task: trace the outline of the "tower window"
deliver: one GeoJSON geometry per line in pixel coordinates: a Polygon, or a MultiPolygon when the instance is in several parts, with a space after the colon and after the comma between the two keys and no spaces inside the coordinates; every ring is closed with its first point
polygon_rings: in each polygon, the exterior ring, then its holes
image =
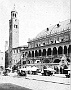
{"type": "Polygon", "coordinates": [[[14,28],[18,28],[18,25],[14,25],[14,28]]]}
{"type": "Polygon", "coordinates": [[[16,18],[16,13],[15,16],[16,18]]]}
{"type": "Polygon", "coordinates": [[[17,24],[16,27],[17,29],[17,24]]]}
{"type": "Polygon", "coordinates": [[[13,15],[14,17],[14,12],[13,15]]]}

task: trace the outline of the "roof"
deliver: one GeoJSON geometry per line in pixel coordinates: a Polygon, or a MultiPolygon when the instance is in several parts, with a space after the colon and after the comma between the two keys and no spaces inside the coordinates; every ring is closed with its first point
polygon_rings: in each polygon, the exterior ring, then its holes
{"type": "Polygon", "coordinates": [[[22,45],[24,46],[19,46],[11,49],[19,49],[24,48],[28,48],[28,46],[26,45],[22,45]]]}
{"type": "Polygon", "coordinates": [[[47,28],[39,33],[33,40],[45,37],[51,34],[59,33],[59,32],[69,29],[71,29],[70,24],[71,24],[71,20],[69,19],[67,20],[66,20],[62,22],[60,22],[57,24],[47,28]]]}

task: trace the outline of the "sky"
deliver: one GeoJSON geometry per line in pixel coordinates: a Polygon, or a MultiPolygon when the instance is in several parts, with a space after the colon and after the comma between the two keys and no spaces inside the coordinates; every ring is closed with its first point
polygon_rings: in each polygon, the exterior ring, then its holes
{"type": "Polygon", "coordinates": [[[13,10],[14,6],[15,3],[15,8],[18,13],[19,25],[19,46],[27,45],[28,39],[28,38],[32,39],[36,37],[38,33],[42,32],[41,31],[46,29],[46,28],[51,26],[52,25],[57,24],[57,23],[65,20],[70,19],[70,0],[0,0],[0,49],[1,51],[5,51],[5,41],[8,41],[9,44],[9,21],[11,18],[11,11],[13,10]]]}

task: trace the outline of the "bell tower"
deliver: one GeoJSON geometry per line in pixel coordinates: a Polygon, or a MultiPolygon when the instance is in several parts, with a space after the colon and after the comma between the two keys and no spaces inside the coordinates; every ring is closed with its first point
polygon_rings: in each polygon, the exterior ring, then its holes
{"type": "Polygon", "coordinates": [[[18,13],[15,9],[15,5],[14,8],[11,12],[11,19],[9,21],[9,66],[11,64],[12,66],[12,48],[18,47],[19,45],[19,20],[17,18],[18,13]]]}

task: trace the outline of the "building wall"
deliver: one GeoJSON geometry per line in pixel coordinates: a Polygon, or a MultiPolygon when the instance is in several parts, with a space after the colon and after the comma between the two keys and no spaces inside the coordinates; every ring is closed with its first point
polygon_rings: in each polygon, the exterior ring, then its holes
{"type": "Polygon", "coordinates": [[[12,30],[12,48],[18,47],[19,45],[19,20],[16,19],[18,18],[16,18],[12,20],[13,25],[12,30]]]}
{"type": "Polygon", "coordinates": [[[12,66],[17,65],[17,64],[21,59],[21,53],[19,48],[13,48],[12,51],[12,66]]]}
{"type": "Polygon", "coordinates": [[[5,52],[5,68],[8,68],[9,64],[9,59],[8,61],[9,58],[8,57],[9,51],[7,49],[5,52]]]}

